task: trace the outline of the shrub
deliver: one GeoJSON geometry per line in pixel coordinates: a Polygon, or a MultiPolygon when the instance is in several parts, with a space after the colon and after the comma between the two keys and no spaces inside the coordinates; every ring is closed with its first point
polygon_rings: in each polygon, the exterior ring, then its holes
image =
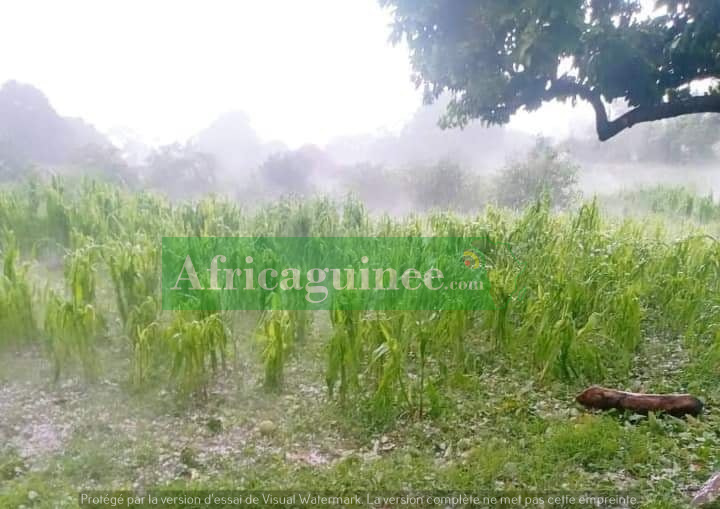
{"type": "Polygon", "coordinates": [[[438,209],[445,209],[462,211],[480,208],[484,200],[481,195],[479,183],[477,178],[461,168],[458,163],[446,159],[433,165],[411,169],[407,175],[408,182],[407,187],[411,199],[414,205],[421,210],[438,209]]]}
{"type": "Polygon", "coordinates": [[[553,205],[557,207],[566,207],[578,196],[577,185],[579,167],[562,155],[545,138],[539,138],[525,160],[512,162],[505,167],[495,179],[495,193],[498,204],[504,206],[519,209],[536,200],[544,194],[548,195],[553,205]]]}

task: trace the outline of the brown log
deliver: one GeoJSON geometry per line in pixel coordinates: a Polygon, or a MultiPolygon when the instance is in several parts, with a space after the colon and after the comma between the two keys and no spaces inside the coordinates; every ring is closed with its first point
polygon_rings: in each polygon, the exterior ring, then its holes
{"type": "Polygon", "coordinates": [[[591,386],[576,397],[576,401],[587,408],[603,410],[616,409],[621,411],[626,410],[641,414],[646,414],[650,412],[666,413],[676,417],[682,417],[689,414],[695,416],[701,414],[704,404],[697,398],[688,394],[646,394],[626,392],[597,386],[591,386]]]}

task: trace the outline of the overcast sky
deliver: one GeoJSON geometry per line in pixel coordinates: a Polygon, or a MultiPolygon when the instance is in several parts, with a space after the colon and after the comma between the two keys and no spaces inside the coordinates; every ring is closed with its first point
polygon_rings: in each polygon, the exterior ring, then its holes
{"type": "MultiPolygon", "coordinates": [[[[94,0],[24,0],[0,2],[0,82],[13,79],[40,87],[62,115],[82,117],[104,131],[116,126],[132,127],[148,141],[156,143],[185,139],[211,123],[219,114],[232,110],[245,110],[263,139],[280,139],[293,147],[305,143],[325,144],[330,137],[399,128],[420,104],[421,97],[409,80],[410,72],[406,48],[388,45],[390,14],[379,7],[377,0],[151,0],[98,1],[94,0]]],[[[567,132],[569,121],[557,105],[537,114],[521,116],[513,125],[531,132],[540,130],[554,134],[567,132]]]]}

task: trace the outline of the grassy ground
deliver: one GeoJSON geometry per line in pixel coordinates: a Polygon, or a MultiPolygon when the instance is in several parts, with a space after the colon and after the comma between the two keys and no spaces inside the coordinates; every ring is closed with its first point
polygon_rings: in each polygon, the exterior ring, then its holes
{"type": "Polygon", "coordinates": [[[248,331],[247,351],[238,352],[236,362],[214,386],[206,402],[179,402],[164,390],[135,394],[126,385],[126,365],[112,363],[112,359],[123,358],[112,340],[102,354],[109,369],[97,384],[88,385],[73,377],[55,386],[47,383],[50,368],[37,351],[4,352],[0,385],[0,480],[0,507],[76,507],[78,490],[143,489],[157,488],[180,489],[315,490],[333,492],[394,492],[437,490],[498,493],[511,490],[576,492],[604,490],[636,493],[646,507],[683,507],[691,493],[719,465],[720,415],[715,408],[720,394],[706,388],[696,379],[678,341],[648,339],[637,356],[632,376],[620,382],[629,389],[668,391],[701,390],[710,411],[699,420],[588,413],[572,402],[578,387],[563,384],[536,386],[525,368],[495,356],[457,383],[455,392],[444,395],[445,412],[438,418],[416,421],[403,419],[386,429],[370,429],[360,418],[354,419],[326,400],[322,366],[327,325],[324,315],[318,315],[302,356],[291,361],[287,387],[279,394],[264,392],[248,331]]]}
{"type": "MultiPolygon", "coordinates": [[[[42,208],[32,187],[25,194],[0,194],[0,209],[25,248],[20,261],[31,264],[27,286],[5,252],[5,301],[16,305],[11,312],[0,312],[0,440],[0,509],[75,507],[79,490],[303,490],[333,494],[435,492],[488,494],[608,492],[634,494],[645,508],[685,508],[697,488],[720,466],[720,384],[720,302],[718,296],[720,210],[712,200],[677,191],[658,190],[622,198],[657,215],[657,222],[601,223],[595,203],[561,218],[538,204],[521,215],[490,210],[480,217],[432,216],[397,224],[383,218],[372,224],[361,208],[348,204],[340,217],[326,223],[335,207],[323,201],[278,205],[245,217],[233,204],[213,200],[173,206],[149,195],[133,195],[88,184],[74,198],[44,187],[42,208]],[[170,231],[185,235],[266,234],[297,236],[378,235],[386,229],[408,235],[426,231],[442,237],[487,231],[516,244],[528,260],[529,300],[512,304],[507,314],[497,311],[468,313],[461,329],[468,355],[456,363],[445,362],[453,328],[438,328],[427,366],[439,386],[417,384],[420,328],[427,326],[410,313],[397,337],[405,341],[397,382],[421,393],[414,401],[433,403],[424,412],[402,400],[408,392],[396,390],[382,425],[367,398],[380,392],[384,379],[370,380],[376,346],[391,344],[388,338],[364,346],[358,385],[365,384],[347,407],[327,395],[329,337],[340,329],[326,312],[314,312],[308,337],[294,345],[279,393],[265,390],[264,355],[257,340],[258,313],[224,313],[231,339],[223,349],[231,358],[219,373],[200,370],[212,377],[205,398],[178,395],[173,335],[156,342],[155,360],[163,362],[155,378],[148,368],[140,384],[134,379],[138,339],[116,300],[118,287],[137,299],[130,312],[142,311],[148,292],[137,275],[156,273],[158,237],[170,231]],[[613,387],[645,392],[691,392],[706,401],[706,412],[698,419],[587,412],[573,401],[589,379],[613,387]],[[92,347],[72,352],[83,340],[64,320],[47,321],[52,302],[75,318],[97,309],[107,325],[92,347]],[[127,271],[131,283],[113,287],[105,260],[76,278],[86,254],[98,245],[113,258],[140,249],[127,271]],[[62,253],[35,253],[37,229],[67,248],[63,275],[62,253]],[[99,379],[89,383],[78,364],[98,366],[99,379]],[[21,316],[29,307],[38,318],[37,329],[28,329],[21,316]],[[73,355],[54,355],[44,345],[69,348],[73,355]],[[55,383],[52,357],[62,360],[62,374],[55,383]],[[17,343],[9,327],[30,337],[17,343]],[[48,299],[48,286],[63,298],[48,299]]],[[[144,331],[167,330],[174,316],[154,310],[144,331]]],[[[513,272],[508,269],[497,288],[510,291],[513,272]]],[[[376,316],[359,320],[370,325],[381,320],[376,316]]],[[[196,372],[184,372],[183,383],[196,372]]]]}

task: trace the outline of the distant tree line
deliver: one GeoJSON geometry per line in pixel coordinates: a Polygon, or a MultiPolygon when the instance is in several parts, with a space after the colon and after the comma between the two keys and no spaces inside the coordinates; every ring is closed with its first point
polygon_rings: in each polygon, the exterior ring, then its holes
{"type": "Polygon", "coordinates": [[[519,208],[544,194],[556,207],[565,207],[576,200],[579,165],[588,161],[694,163],[717,159],[720,140],[720,116],[694,116],[641,125],[603,144],[584,135],[557,144],[499,128],[471,127],[464,131],[441,131],[436,124],[444,105],[438,104],[420,110],[400,133],[336,140],[323,149],[311,144],[292,151],[280,143],[262,143],[243,113],[229,113],[187,142],[146,149],[132,155],[127,147],[120,148],[83,121],[59,116],[39,89],[11,82],[0,88],[0,181],[14,180],[30,173],[60,172],[72,176],[85,176],[112,181],[134,188],[151,188],[178,199],[214,192],[229,194],[249,204],[288,195],[339,194],[354,193],[374,209],[390,211],[425,210],[436,208],[471,211],[490,203],[519,208]]]}

